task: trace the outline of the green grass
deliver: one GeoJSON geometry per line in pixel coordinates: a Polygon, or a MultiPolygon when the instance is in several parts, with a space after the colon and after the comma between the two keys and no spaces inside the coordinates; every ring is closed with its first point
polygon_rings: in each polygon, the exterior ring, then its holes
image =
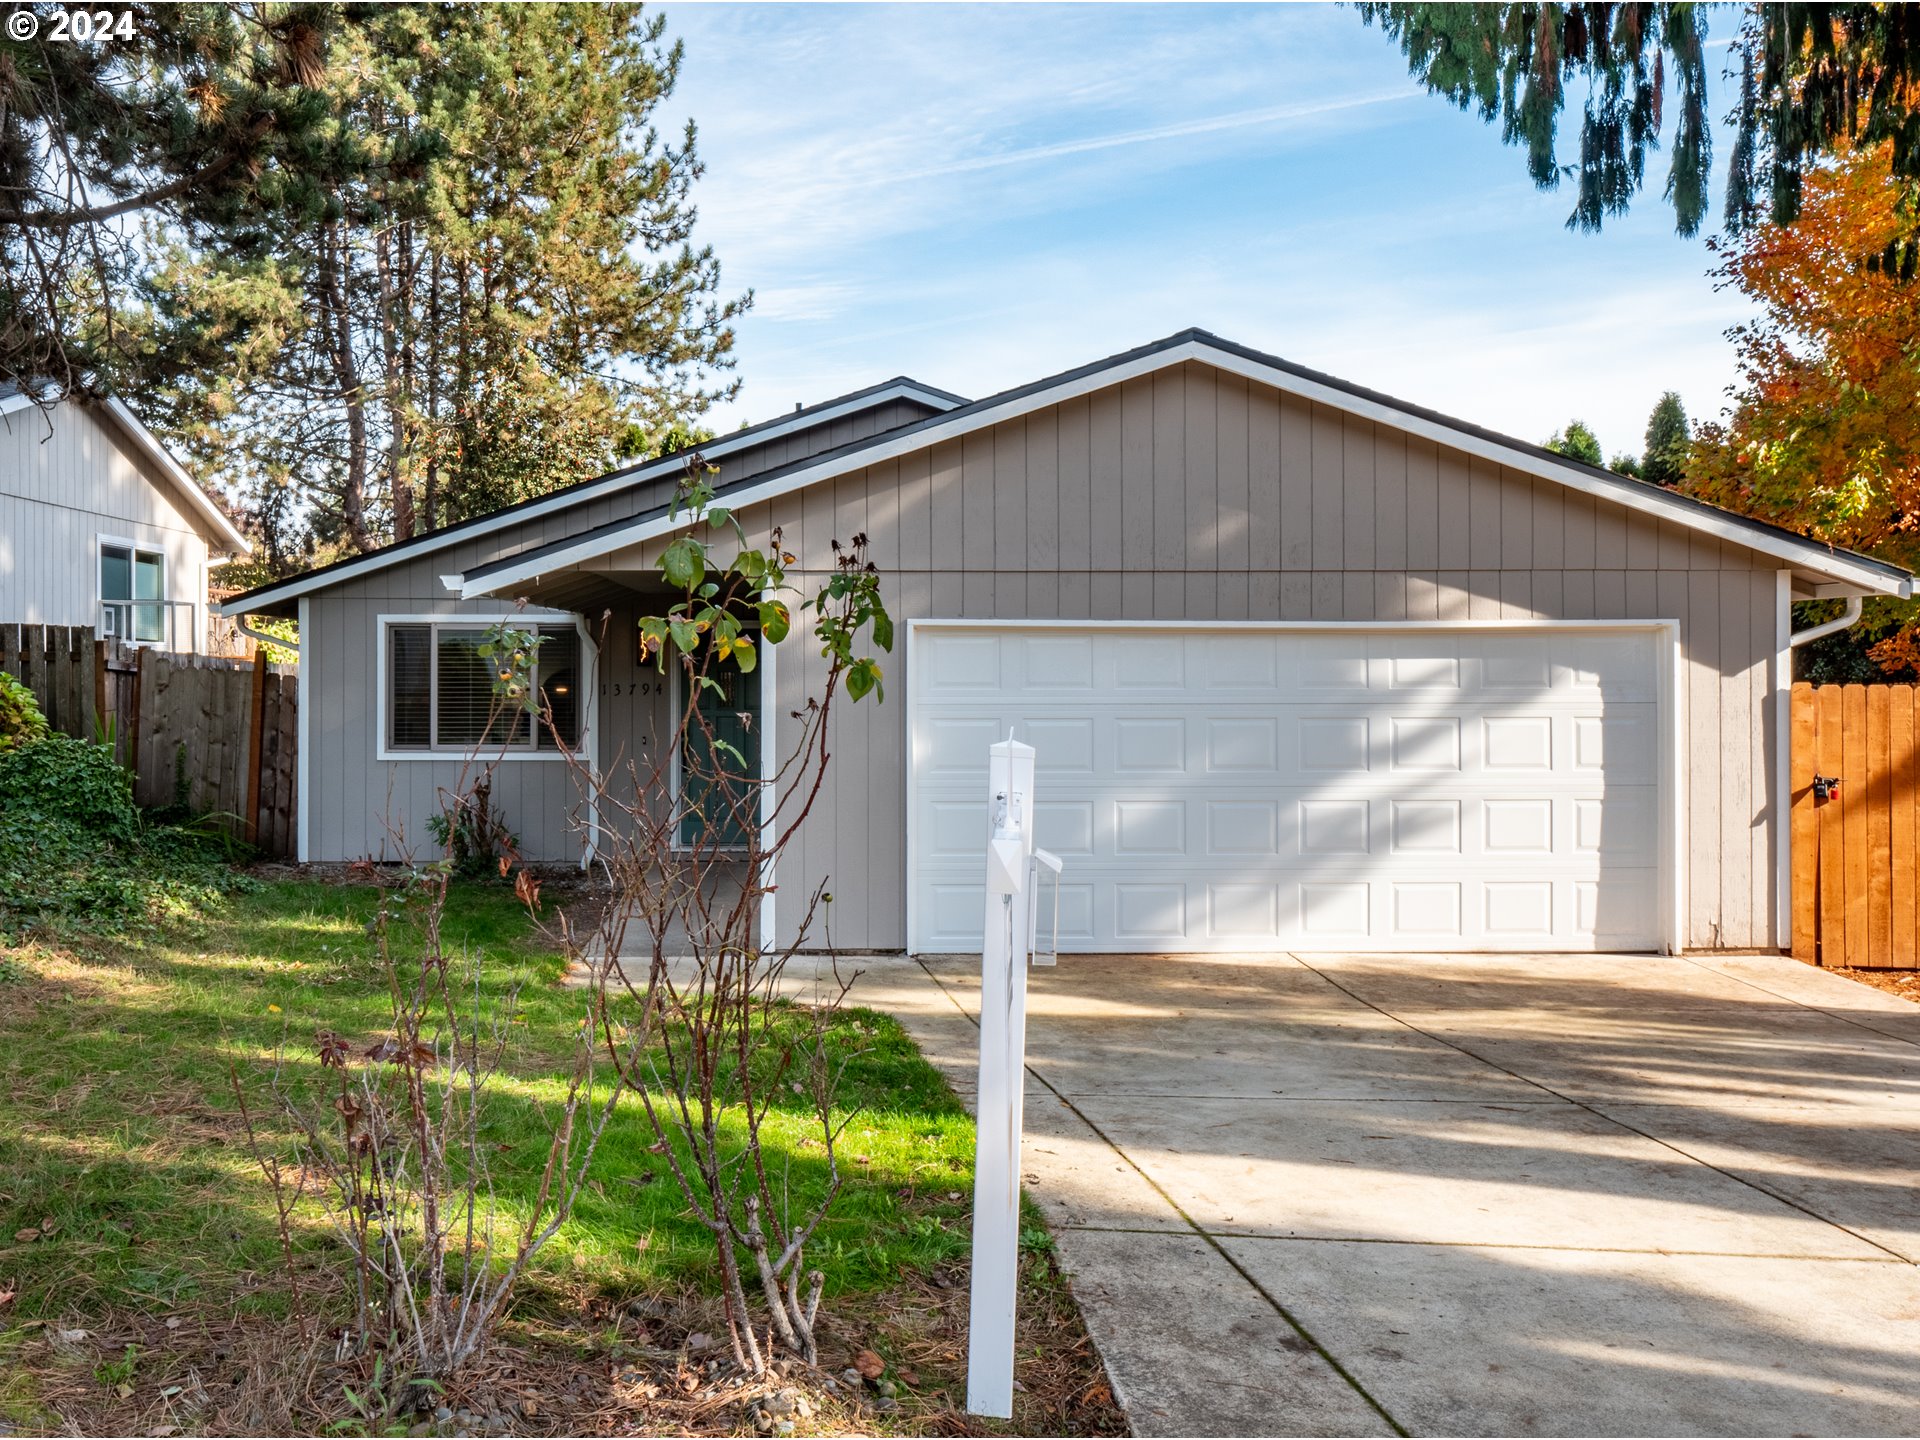
{"type": "MultiPolygon", "coordinates": [[[[18,1290],[4,1321],[77,1320],[130,1308],[155,1313],[202,1305],[270,1317],[287,1304],[270,1193],[236,1128],[228,1065],[236,1060],[257,1097],[276,1052],[295,1084],[314,1078],[313,1035],[324,1029],[367,1041],[383,1032],[388,1008],[366,932],[376,895],[363,887],[284,881],[233,897],[199,921],[144,935],[0,949],[0,1232],[0,1286],[18,1290]]],[[[973,1125],[942,1081],[891,1018],[857,1009],[843,1016],[833,1040],[851,1055],[840,1098],[860,1110],[841,1143],[846,1186],[808,1255],[827,1275],[829,1301],[885,1288],[905,1271],[927,1271],[966,1254],[973,1125]]],[[[505,1081],[486,1111],[497,1199],[509,1213],[525,1213],[546,1153],[546,1107],[563,1092],[565,1040],[581,1013],[581,995],[560,985],[563,963],[503,888],[456,886],[446,915],[446,936],[478,954],[491,1003],[522,987],[505,1081]]],[[[574,1217],[540,1259],[532,1289],[593,1287],[613,1297],[711,1281],[710,1235],[690,1217],[643,1114],[628,1098],[610,1128],[574,1217]]],[[[802,1201],[823,1183],[824,1165],[795,1100],[772,1120],[776,1163],[802,1201]]],[[[332,1244],[310,1212],[299,1239],[312,1257],[332,1244]]]]}

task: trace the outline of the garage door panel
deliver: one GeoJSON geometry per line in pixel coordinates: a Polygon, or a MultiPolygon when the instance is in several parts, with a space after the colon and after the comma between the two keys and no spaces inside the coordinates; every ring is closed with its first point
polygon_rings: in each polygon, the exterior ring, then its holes
{"type": "Polygon", "coordinates": [[[1011,628],[996,634],[919,632],[911,720],[914,773],[915,946],[922,949],[971,949],[979,940],[986,747],[1012,730],[1038,751],[1038,844],[1068,859],[1061,932],[1064,949],[1225,950],[1240,948],[1625,948],[1657,944],[1658,742],[1654,637],[1576,632],[1144,632],[1122,629],[1043,635],[1011,628]],[[950,638],[972,641],[952,663],[928,663],[950,638]],[[946,677],[941,689],[918,683],[930,670],[946,677]],[[986,673],[1002,677],[996,692],[977,688],[986,673]]]}
{"type": "MultiPolygon", "coordinates": [[[[1060,941],[1064,950],[1230,951],[1279,945],[1292,949],[1363,947],[1397,950],[1518,949],[1616,949],[1645,947],[1645,916],[1655,901],[1655,872],[1644,868],[1598,880],[1563,877],[1514,881],[1465,881],[1435,872],[1419,878],[1380,879],[1327,866],[1305,880],[1193,875],[1138,882],[1107,880],[1062,885],[1060,941]]],[[[924,950],[964,950],[978,947],[983,886],[958,880],[934,886],[935,914],[924,950]]],[[[1051,933],[1052,888],[1042,884],[1040,926],[1043,937],[1051,933]]]]}

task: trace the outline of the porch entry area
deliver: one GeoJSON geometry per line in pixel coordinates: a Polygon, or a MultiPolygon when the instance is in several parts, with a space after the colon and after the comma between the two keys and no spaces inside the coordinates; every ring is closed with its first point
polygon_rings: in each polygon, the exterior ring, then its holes
{"type": "Polygon", "coordinates": [[[987,746],[1011,733],[1037,748],[1037,844],[1062,856],[1060,948],[1080,952],[1647,950],[1673,943],[1676,836],[1672,623],[1448,622],[1391,625],[915,621],[909,627],[909,948],[920,954],[978,950],[987,746]]]}

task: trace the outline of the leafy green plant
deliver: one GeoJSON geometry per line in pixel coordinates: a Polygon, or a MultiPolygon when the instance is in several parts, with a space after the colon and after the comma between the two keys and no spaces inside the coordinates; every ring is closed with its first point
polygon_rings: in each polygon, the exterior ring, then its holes
{"type": "Polygon", "coordinates": [[[47,736],[49,726],[32,690],[14,676],[0,672],[0,754],[47,736]]]}
{"type": "Polygon", "coordinates": [[[442,849],[455,875],[470,879],[503,878],[518,858],[518,839],[492,804],[489,780],[476,783],[466,794],[450,798],[446,811],[429,817],[426,824],[434,840],[442,849]]]}
{"type": "Polygon", "coordinates": [[[111,751],[87,741],[57,734],[0,753],[0,812],[31,811],[49,819],[69,821],[88,830],[118,840],[133,840],[138,822],[130,774],[114,762],[111,751]]]}
{"type": "Polygon", "coordinates": [[[152,823],[134,807],[131,776],[114,762],[110,748],[57,734],[0,753],[0,935],[28,924],[80,920],[106,932],[193,912],[246,882],[220,862],[236,853],[229,838],[212,834],[206,824],[185,828],[152,823]]]}

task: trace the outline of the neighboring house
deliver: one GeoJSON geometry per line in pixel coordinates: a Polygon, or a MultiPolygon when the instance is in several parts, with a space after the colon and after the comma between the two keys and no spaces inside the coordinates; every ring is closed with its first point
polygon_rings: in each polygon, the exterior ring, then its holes
{"type": "Polygon", "coordinates": [[[250,552],[244,536],[136,417],[116,399],[38,405],[16,388],[0,390],[0,623],[90,626],[98,633],[196,654],[207,648],[209,568],[250,552]]]}
{"type": "MultiPolygon", "coordinates": [[[[1012,730],[1038,748],[1038,843],[1064,857],[1062,949],[1116,951],[1773,947],[1786,943],[1785,727],[1791,600],[1820,596],[1909,595],[1910,575],[1194,331],[973,403],[899,380],[709,445],[727,503],[755,537],[780,525],[804,590],[830,565],[829,540],[866,532],[904,643],[888,666],[885,703],[840,704],[829,785],[778,876],[781,897],[833,878],[835,942],[851,949],[966,950],[980,939],[987,745],[1012,730]]],[[[588,701],[571,723],[603,772],[648,753],[681,700],[638,662],[632,619],[663,603],[654,560],[685,519],[669,512],[681,461],[672,457],[239,597],[226,610],[300,617],[302,762],[301,857],[329,861],[390,854],[383,815],[421,834],[478,723],[458,684],[478,626],[528,600],[555,628],[554,666],[574,670],[588,701]],[[591,641],[606,611],[615,617],[602,654],[591,641]]],[[[566,770],[532,747],[499,767],[492,793],[531,856],[578,856],[566,770]]],[[[763,755],[775,754],[821,662],[800,634],[770,652],[743,700],[757,707],[763,755]]],[[[800,906],[776,902],[763,924],[783,936],[800,906]]]]}

